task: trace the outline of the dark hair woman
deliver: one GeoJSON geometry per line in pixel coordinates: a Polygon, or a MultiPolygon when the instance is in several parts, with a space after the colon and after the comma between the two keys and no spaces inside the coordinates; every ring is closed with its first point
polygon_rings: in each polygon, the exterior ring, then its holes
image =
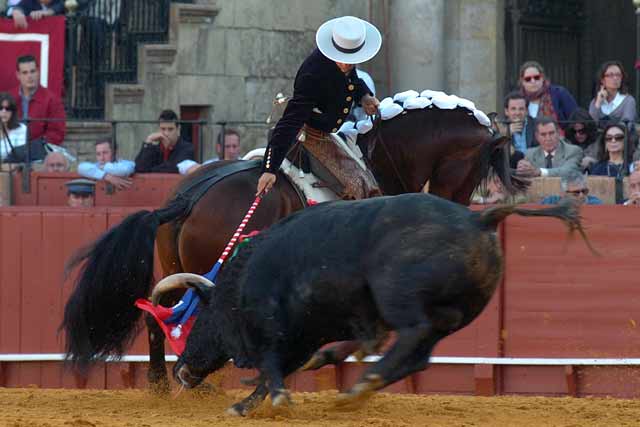
{"type": "Polygon", "coordinates": [[[579,108],[574,111],[570,117],[570,121],[566,129],[565,136],[570,143],[578,146],[583,149],[584,155],[582,162],[582,170],[588,170],[592,165],[596,163],[600,157],[600,152],[598,142],[598,134],[597,127],[587,111],[583,108],[579,108]]]}
{"type": "Polygon", "coordinates": [[[626,83],[627,81],[627,75],[622,65],[619,61],[607,61],[601,65],[596,76],[599,88],[589,107],[589,112],[592,118],[597,121],[600,127],[604,127],[609,124],[618,123],[624,123],[629,130],[633,129],[637,117],[636,106],[636,101],[633,96],[627,93],[626,83]]]}
{"type": "Polygon", "coordinates": [[[544,70],[540,63],[533,61],[527,61],[521,66],[519,74],[519,87],[521,92],[529,102],[528,108],[530,117],[534,118],[546,116],[554,118],[560,125],[562,129],[566,128],[566,122],[577,107],[575,99],[567,89],[558,85],[552,85],[545,75],[544,70]]]}
{"type": "Polygon", "coordinates": [[[0,94],[0,159],[4,160],[9,156],[15,147],[22,146],[26,144],[27,129],[25,125],[18,122],[16,100],[9,94],[4,92],[0,94]]]}
{"type": "Polygon", "coordinates": [[[625,153],[625,147],[627,140],[627,127],[623,124],[619,123],[608,125],[605,129],[599,141],[600,149],[600,153],[599,161],[590,168],[590,174],[595,175],[614,177],[620,179],[627,174],[624,167],[625,163],[625,157],[630,161],[632,152],[625,153]]]}

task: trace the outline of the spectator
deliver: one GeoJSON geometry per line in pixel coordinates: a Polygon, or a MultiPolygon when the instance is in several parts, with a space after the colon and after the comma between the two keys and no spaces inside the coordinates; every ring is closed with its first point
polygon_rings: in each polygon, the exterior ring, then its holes
{"type": "Polygon", "coordinates": [[[40,161],[47,154],[43,144],[48,143],[56,145],[62,145],[65,134],[65,112],[61,99],[46,88],[41,86],[38,65],[35,58],[29,54],[17,58],[17,77],[20,84],[9,93],[17,100],[18,115],[19,119],[24,120],[29,119],[28,128],[28,138],[31,145],[31,159],[40,161]],[[48,122],[36,119],[52,119],[57,120],[48,122]]]}
{"type": "Polygon", "coordinates": [[[544,116],[553,118],[557,122],[563,123],[562,129],[564,129],[564,122],[568,120],[572,113],[577,108],[577,104],[574,98],[566,88],[558,85],[552,85],[545,76],[543,67],[537,61],[527,61],[520,67],[519,80],[520,90],[529,102],[528,106],[529,116],[535,119],[544,116]]]}
{"type": "Polygon", "coordinates": [[[548,117],[542,117],[535,122],[535,137],[540,146],[528,149],[524,159],[519,161],[517,167],[518,174],[527,177],[536,177],[540,176],[561,177],[565,175],[572,170],[578,170],[583,156],[582,149],[573,145],[564,142],[560,140],[559,129],[555,119],[548,117]]]}
{"type": "Polygon", "coordinates": [[[240,153],[241,149],[240,142],[240,137],[239,133],[235,129],[227,128],[224,133],[224,149],[220,137],[218,139],[216,143],[216,151],[219,156],[210,161],[218,161],[222,159],[225,160],[237,160],[241,158],[240,153]]]}
{"type": "Polygon", "coordinates": [[[477,204],[488,204],[511,203],[521,203],[526,202],[526,195],[523,194],[519,195],[510,195],[504,188],[499,178],[495,176],[486,179],[486,186],[479,186],[472,195],[472,203],[477,204]]]}
{"type": "Polygon", "coordinates": [[[78,166],[78,174],[94,180],[103,180],[110,183],[120,190],[130,187],[132,181],[127,178],[135,171],[135,162],[128,160],[114,160],[112,144],[108,141],[99,141],[95,144],[96,156],[96,162],[81,162],[78,166]]]}
{"type": "Polygon", "coordinates": [[[13,17],[15,27],[25,29],[29,27],[26,19],[27,16],[34,20],[38,20],[42,18],[59,14],[64,14],[64,0],[22,0],[13,6],[9,7],[6,15],[13,17]]]}
{"type": "Polygon", "coordinates": [[[629,192],[630,194],[628,199],[624,203],[625,206],[629,206],[640,207],[640,169],[632,173],[629,177],[629,192]]]}
{"type": "Polygon", "coordinates": [[[588,171],[592,175],[605,176],[614,177],[621,180],[623,176],[627,175],[624,169],[625,157],[624,153],[626,136],[627,133],[626,128],[623,124],[612,124],[607,126],[600,140],[601,155],[598,162],[588,171]]]}
{"type": "Polygon", "coordinates": [[[562,198],[575,198],[580,204],[595,205],[600,205],[604,203],[597,197],[589,195],[589,189],[587,184],[587,180],[584,174],[577,170],[572,170],[562,177],[560,182],[561,188],[564,194],[562,197],[558,195],[554,195],[546,197],[542,200],[541,205],[557,204],[562,198]]]}
{"type": "Polygon", "coordinates": [[[135,160],[135,171],[141,173],[179,173],[177,165],[183,161],[188,159],[193,160],[194,153],[193,146],[189,143],[181,139],[178,123],[179,119],[176,113],[171,110],[163,110],[159,117],[159,127],[158,131],[148,135],[142,147],[135,160]]]}
{"type": "Polygon", "coordinates": [[[18,122],[17,105],[15,100],[9,93],[0,93],[0,161],[13,162],[16,158],[17,152],[13,151],[18,147],[24,147],[26,143],[26,137],[27,129],[25,125],[18,122]]]}
{"type": "Polygon", "coordinates": [[[67,189],[68,198],[67,203],[69,207],[94,207],[95,187],[95,182],[87,179],[76,179],[71,181],[66,182],[65,185],[67,189]]]}
{"type": "MultiPolygon", "coordinates": [[[[224,133],[224,160],[241,160],[240,151],[241,153],[240,137],[239,133],[235,129],[227,128],[224,133]]],[[[218,156],[214,158],[206,160],[204,163],[200,164],[192,160],[184,160],[178,164],[178,169],[181,174],[189,174],[193,172],[203,165],[205,165],[217,161],[219,161],[223,150],[221,141],[219,135],[216,145],[216,151],[218,156]]]]}
{"type": "Polygon", "coordinates": [[[599,147],[597,143],[598,136],[596,126],[588,112],[582,108],[577,108],[571,116],[570,119],[571,122],[566,131],[566,137],[569,142],[582,148],[584,153],[584,157],[581,163],[581,167],[583,171],[588,170],[592,165],[596,163],[599,156],[599,147]]]}
{"type": "Polygon", "coordinates": [[[44,171],[47,172],[52,173],[69,172],[69,164],[67,159],[62,153],[58,152],[51,152],[45,157],[44,162],[44,171]]]}
{"type": "Polygon", "coordinates": [[[511,146],[510,155],[512,164],[511,167],[515,168],[518,161],[524,158],[527,149],[537,145],[534,136],[534,120],[528,116],[528,101],[520,92],[511,92],[505,97],[504,106],[504,111],[507,124],[500,130],[502,134],[511,135],[511,146]]]}
{"type": "Polygon", "coordinates": [[[600,68],[596,78],[599,83],[599,88],[595,97],[591,102],[589,108],[589,112],[592,118],[598,122],[599,127],[603,128],[612,123],[625,123],[630,130],[634,129],[637,116],[636,109],[636,100],[627,91],[627,76],[622,65],[619,61],[607,61],[600,68]]]}

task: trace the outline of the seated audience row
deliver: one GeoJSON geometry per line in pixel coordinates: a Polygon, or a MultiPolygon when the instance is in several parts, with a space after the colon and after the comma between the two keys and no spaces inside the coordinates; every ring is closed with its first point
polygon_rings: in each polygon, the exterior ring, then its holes
{"type": "MultiPolygon", "coordinates": [[[[612,123],[624,123],[630,130],[634,128],[637,119],[636,100],[628,93],[627,82],[628,77],[620,61],[607,61],[601,65],[596,74],[598,89],[589,106],[589,115],[601,129],[612,123]]],[[[521,66],[519,74],[519,92],[527,101],[528,115],[534,119],[540,116],[546,116],[555,119],[562,127],[562,136],[574,111],[578,108],[576,100],[567,89],[558,85],[551,84],[541,64],[535,61],[527,61],[521,66]]]]}

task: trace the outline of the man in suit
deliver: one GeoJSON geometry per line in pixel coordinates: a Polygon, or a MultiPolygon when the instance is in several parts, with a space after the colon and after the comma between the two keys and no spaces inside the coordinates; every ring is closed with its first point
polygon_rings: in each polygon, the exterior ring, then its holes
{"type": "Polygon", "coordinates": [[[539,146],[528,149],[524,159],[520,160],[517,165],[517,173],[522,176],[529,177],[560,177],[564,176],[573,170],[579,170],[581,161],[584,155],[582,149],[576,146],[561,141],[559,132],[558,125],[554,119],[549,117],[542,117],[536,120],[534,127],[535,133],[535,138],[539,146]]]}

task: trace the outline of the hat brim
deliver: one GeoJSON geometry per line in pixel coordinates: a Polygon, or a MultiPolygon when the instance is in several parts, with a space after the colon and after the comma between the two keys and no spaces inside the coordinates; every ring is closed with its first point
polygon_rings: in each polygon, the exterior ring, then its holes
{"type": "Polygon", "coordinates": [[[345,53],[338,50],[334,45],[332,41],[332,29],[334,22],[341,18],[336,18],[323,23],[316,32],[316,43],[318,48],[322,54],[333,61],[348,64],[359,64],[367,61],[375,56],[380,49],[382,41],[381,35],[377,28],[368,22],[363,20],[366,28],[365,42],[361,49],[354,53],[345,53]]]}

